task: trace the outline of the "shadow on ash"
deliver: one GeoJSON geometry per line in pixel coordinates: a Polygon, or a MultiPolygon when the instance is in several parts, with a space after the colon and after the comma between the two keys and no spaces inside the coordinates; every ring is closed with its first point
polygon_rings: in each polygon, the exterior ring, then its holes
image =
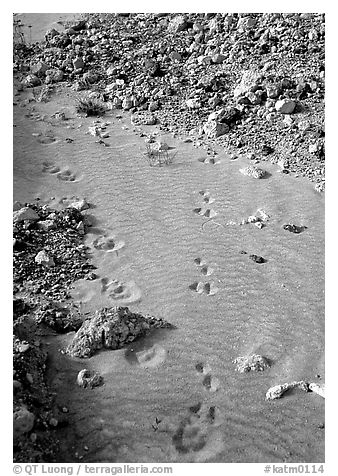
{"type": "Polygon", "coordinates": [[[176,327],[163,319],[131,312],[128,307],[113,307],[111,308],[105,308],[96,311],[94,315],[86,319],[75,335],[71,343],[67,348],[65,352],[72,357],[88,358],[95,354],[96,350],[107,349],[114,350],[119,349],[154,330],[160,328],[169,328],[173,329],[176,327]]]}

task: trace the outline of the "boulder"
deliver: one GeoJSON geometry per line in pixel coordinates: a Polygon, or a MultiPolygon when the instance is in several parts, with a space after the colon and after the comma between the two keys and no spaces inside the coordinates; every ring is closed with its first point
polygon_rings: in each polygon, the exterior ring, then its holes
{"type": "Polygon", "coordinates": [[[310,391],[315,393],[324,398],[325,398],[325,385],[326,384],[320,385],[316,383],[310,383],[309,385],[309,389],[310,391]]]}
{"type": "Polygon", "coordinates": [[[104,308],[98,311],[91,317],[85,321],[75,335],[71,343],[65,351],[73,357],[87,358],[92,356],[96,351],[104,348],[113,350],[121,348],[153,329],[160,328],[170,328],[174,327],[163,319],[131,312],[127,307],[114,307],[110,308],[104,308]]]}
{"type": "Polygon", "coordinates": [[[134,101],[132,96],[128,96],[124,98],[122,102],[122,107],[124,110],[128,110],[134,107],[134,101]]]}
{"type": "Polygon", "coordinates": [[[199,99],[193,98],[191,99],[186,100],[186,104],[189,110],[190,109],[199,109],[201,107],[201,103],[199,99]]]}
{"type": "Polygon", "coordinates": [[[56,225],[54,221],[52,220],[42,220],[44,221],[40,221],[37,223],[37,227],[42,230],[48,232],[48,231],[56,228],[56,225]]]}
{"type": "Polygon", "coordinates": [[[40,79],[35,75],[33,74],[29,74],[23,79],[22,84],[23,85],[27,87],[32,87],[39,86],[41,83],[40,79]]]}
{"type": "Polygon", "coordinates": [[[203,129],[204,133],[206,134],[208,138],[212,138],[213,139],[225,134],[230,131],[229,130],[229,126],[225,123],[221,123],[215,120],[208,120],[208,122],[204,124],[203,129]]]}
{"type": "Polygon", "coordinates": [[[23,405],[17,409],[13,414],[13,432],[14,440],[33,429],[35,418],[34,414],[29,411],[26,406],[23,405]]]}
{"type": "Polygon", "coordinates": [[[180,53],[176,51],[172,51],[169,55],[169,58],[173,61],[181,61],[182,57],[180,53]]]}
{"type": "Polygon", "coordinates": [[[294,101],[290,99],[283,99],[276,102],[275,107],[276,111],[282,114],[290,114],[294,112],[296,105],[295,101],[294,101]]]}
{"type": "Polygon", "coordinates": [[[98,79],[98,75],[92,71],[89,71],[84,74],[83,75],[83,79],[91,84],[95,83],[98,79]]]}
{"type": "Polygon", "coordinates": [[[78,386],[85,388],[92,388],[103,385],[104,380],[102,376],[101,376],[96,372],[85,369],[82,369],[78,374],[77,378],[77,382],[78,386]]]}
{"type": "Polygon", "coordinates": [[[48,40],[49,40],[60,34],[56,29],[52,28],[52,29],[47,30],[45,34],[45,39],[48,40]]]}
{"type": "Polygon", "coordinates": [[[59,82],[63,80],[64,78],[64,74],[62,70],[60,69],[55,68],[51,69],[48,69],[46,72],[46,77],[45,82],[48,83],[59,82]]]}
{"type": "Polygon", "coordinates": [[[82,58],[78,56],[72,61],[72,62],[74,70],[77,71],[82,70],[84,66],[84,62],[82,58]]]}
{"type": "Polygon", "coordinates": [[[266,400],[271,400],[278,399],[282,397],[284,393],[291,389],[295,388],[299,388],[304,391],[307,392],[309,391],[309,384],[304,381],[294,381],[294,382],[277,385],[269,389],[266,394],[266,400]]]}
{"type": "Polygon", "coordinates": [[[216,64],[222,64],[226,58],[227,57],[222,54],[219,53],[212,56],[212,62],[216,64]]]}
{"type": "Polygon", "coordinates": [[[38,76],[44,76],[44,75],[48,69],[48,66],[44,63],[41,61],[39,61],[39,62],[32,65],[30,69],[32,74],[38,76]]]}
{"type": "Polygon", "coordinates": [[[250,91],[255,92],[253,91],[257,88],[260,83],[261,75],[258,71],[254,70],[246,70],[243,74],[240,82],[236,87],[234,91],[234,97],[237,98],[242,95],[250,91]]]}
{"type": "Polygon", "coordinates": [[[16,211],[20,210],[20,209],[24,208],[24,205],[18,201],[14,201],[13,206],[13,212],[16,211]]]}
{"type": "Polygon", "coordinates": [[[264,177],[266,174],[266,172],[264,170],[254,166],[250,165],[251,166],[248,166],[239,170],[242,174],[256,179],[260,179],[264,177]]]}
{"type": "Polygon", "coordinates": [[[131,117],[131,123],[135,125],[154,125],[157,123],[157,119],[155,115],[149,112],[145,111],[136,111],[131,117]]]}
{"type": "Polygon", "coordinates": [[[79,199],[74,201],[68,206],[74,208],[81,212],[82,211],[90,208],[90,206],[86,200],[84,199],[79,199]]]}
{"type": "Polygon", "coordinates": [[[13,221],[16,223],[27,220],[32,222],[37,221],[40,219],[38,214],[32,209],[28,207],[24,207],[14,212],[13,213],[13,221]]]}
{"type": "Polygon", "coordinates": [[[168,26],[168,31],[172,33],[177,33],[181,31],[186,30],[188,26],[185,17],[182,15],[177,15],[171,20],[168,26]]]}
{"type": "Polygon", "coordinates": [[[35,262],[38,264],[49,268],[50,267],[54,267],[55,265],[54,259],[48,255],[46,251],[45,250],[41,250],[35,257],[35,262]]]}
{"type": "Polygon", "coordinates": [[[152,100],[154,101],[150,101],[149,106],[148,108],[150,112],[153,112],[159,109],[160,106],[158,101],[156,100],[152,100]]]}

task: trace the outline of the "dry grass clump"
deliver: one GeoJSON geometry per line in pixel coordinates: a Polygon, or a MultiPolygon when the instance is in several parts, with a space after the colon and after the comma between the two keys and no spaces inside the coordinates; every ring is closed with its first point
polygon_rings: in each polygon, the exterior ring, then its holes
{"type": "Polygon", "coordinates": [[[147,150],[144,154],[150,166],[159,166],[168,165],[172,164],[174,158],[176,154],[171,154],[168,150],[164,150],[151,143],[149,143],[145,145],[147,150]]]}
{"type": "Polygon", "coordinates": [[[76,109],[77,113],[83,113],[87,116],[99,116],[104,115],[106,111],[106,107],[104,103],[100,100],[96,98],[90,97],[83,97],[77,100],[76,109]]]}

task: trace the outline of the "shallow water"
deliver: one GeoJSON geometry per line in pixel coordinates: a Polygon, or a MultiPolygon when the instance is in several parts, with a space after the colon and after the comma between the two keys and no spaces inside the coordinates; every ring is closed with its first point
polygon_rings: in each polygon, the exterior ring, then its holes
{"type": "Polygon", "coordinates": [[[265,402],[265,392],[273,385],[293,380],[318,381],[317,373],[324,377],[324,199],[307,181],[280,173],[278,167],[267,163],[260,165],[270,173],[267,179],[257,180],[242,175],[238,170],[249,163],[244,157],[232,162],[223,150],[215,165],[201,161],[207,157],[205,150],[167,136],[161,136],[177,153],[173,165],[166,167],[150,167],[144,157],[145,141],[135,133],[128,117],[116,119],[117,110],[103,119],[112,122],[107,127],[109,148],[96,143],[97,137],[86,134],[93,119],[75,117],[73,95],[69,92],[45,104],[35,104],[35,112],[46,115],[44,122],[24,116],[32,106],[15,106],[14,153],[14,199],[29,202],[37,197],[53,206],[62,206],[62,198],[75,196],[84,197],[96,207],[87,211],[94,219],[94,225],[86,237],[99,276],[96,281],[78,281],[71,294],[85,312],[104,305],[128,305],[132,310],[163,317],[176,326],[175,330],[161,330],[123,350],[103,352],[83,362],[63,356],[56,350],[66,345],[72,336],[50,338],[51,359],[50,380],[62,405],[69,405],[72,425],[59,432],[62,445],[58,461],[74,461],[76,452],[83,456],[83,461],[109,462],[322,462],[324,458],[323,431],[317,426],[324,421],[324,404],[320,396],[293,391],[276,401],[265,402]],[[240,374],[235,371],[234,358],[251,353],[263,354],[274,362],[265,372],[240,374]],[[91,392],[76,387],[76,372],[84,367],[98,370],[104,377],[105,385],[91,392]],[[260,207],[270,216],[264,228],[258,229],[254,224],[230,225],[256,213],[260,207]],[[294,234],[281,228],[286,222],[309,227],[302,233],[294,234]],[[55,111],[64,111],[69,120],[46,122],[55,111]],[[211,219],[193,211],[202,207],[218,214],[211,219]],[[268,261],[260,265],[248,258],[251,253],[262,256],[268,261]],[[56,137],[54,142],[37,140],[47,135],[56,137]],[[195,413],[189,408],[201,404],[195,413]]]}

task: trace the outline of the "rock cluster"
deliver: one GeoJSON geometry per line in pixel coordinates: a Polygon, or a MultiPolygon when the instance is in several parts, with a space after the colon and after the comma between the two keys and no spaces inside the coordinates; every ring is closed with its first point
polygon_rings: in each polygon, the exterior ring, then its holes
{"type": "Polygon", "coordinates": [[[135,114],[143,111],[154,112],[163,130],[177,133],[190,134],[195,144],[201,144],[209,151],[213,151],[213,143],[238,149],[242,152],[256,152],[264,160],[278,161],[284,159],[288,171],[302,173],[315,182],[319,191],[324,187],[324,126],[325,18],[323,14],[266,13],[211,14],[152,14],[89,14],[69,25],[64,32],[48,31],[43,43],[15,49],[15,70],[21,72],[23,84],[28,87],[68,80],[81,89],[98,91],[107,103],[135,114]]]}
{"type": "Polygon", "coordinates": [[[90,318],[85,321],[75,335],[71,343],[65,351],[73,357],[89,358],[98,350],[103,349],[119,349],[151,330],[165,327],[170,328],[174,327],[163,319],[131,312],[127,307],[112,307],[99,310],[90,318]]]}
{"type": "Polygon", "coordinates": [[[36,295],[43,294],[43,296],[50,299],[61,300],[69,297],[69,285],[76,279],[84,278],[92,271],[93,267],[89,262],[79,226],[85,219],[80,210],[87,208],[86,202],[79,200],[73,206],[60,211],[53,210],[44,205],[29,204],[13,213],[14,227],[14,245],[13,249],[14,273],[14,284],[16,291],[22,290],[29,291],[36,295]]]}
{"type": "Polygon", "coordinates": [[[315,393],[324,398],[325,398],[325,385],[320,385],[316,383],[311,383],[307,382],[303,381],[296,381],[279,385],[274,386],[269,389],[266,394],[266,400],[272,400],[281,398],[284,394],[286,392],[291,389],[298,388],[306,392],[311,392],[315,393]]]}

